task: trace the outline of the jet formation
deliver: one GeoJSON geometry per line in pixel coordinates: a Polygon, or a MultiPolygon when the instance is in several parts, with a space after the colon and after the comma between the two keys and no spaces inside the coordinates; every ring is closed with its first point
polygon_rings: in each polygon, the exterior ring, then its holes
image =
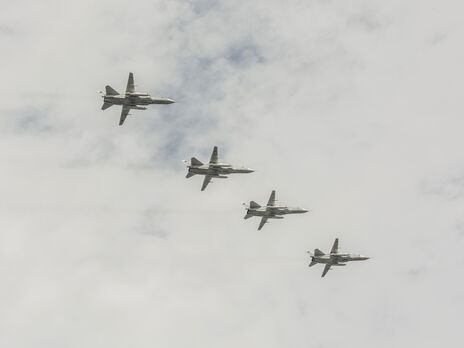
{"type": "Polygon", "coordinates": [[[243,167],[235,167],[229,164],[219,162],[218,155],[218,150],[217,146],[214,146],[212,154],[210,160],[208,164],[204,164],[193,156],[189,162],[184,160],[184,162],[188,168],[188,172],[185,178],[189,178],[195,175],[204,175],[203,185],[202,183],[201,191],[204,191],[213,178],[225,179],[228,178],[226,175],[238,173],[251,173],[255,171],[251,169],[243,167]]]}
{"type": "MultiPolygon", "coordinates": [[[[134,78],[133,73],[129,73],[125,94],[121,94],[108,85],[105,87],[106,93],[101,92],[104,102],[101,110],[105,110],[114,105],[121,105],[122,107],[119,124],[121,126],[124,122],[131,109],[142,110],[146,110],[146,105],[155,104],[173,104],[174,100],[167,98],[155,98],[146,93],[140,93],[135,91],[134,78]]],[[[186,178],[190,178],[195,175],[204,175],[203,183],[200,191],[204,191],[213,178],[224,179],[229,177],[227,175],[239,173],[251,173],[255,171],[249,168],[232,166],[231,164],[221,163],[218,157],[218,149],[215,145],[209,163],[205,164],[194,157],[189,161],[184,161],[188,169],[186,178]]],[[[244,219],[248,219],[254,216],[261,217],[258,230],[262,229],[269,219],[283,219],[286,214],[299,214],[308,212],[308,210],[297,207],[290,207],[276,204],[275,194],[275,190],[273,190],[266,206],[262,206],[251,200],[249,204],[243,204],[247,210],[244,219]]],[[[333,266],[345,266],[347,262],[367,260],[369,257],[359,255],[340,253],[338,246],[338,237],[332,247],[330,254],[325,254],[318,249],[314,249],[314,253],[308,252],[311,256],[311,260],[310,267],[320,263],[325,265],[322,275],[323,278],[333,266]]]]}
{"type": "Polygon", "coordinates": [[[308,212],[309,211],[298,207],[289,207],[280,205],[276,205],[275,190],[273,190],[266,206],[262,206],[254,201],[250,201],[249,205],[244,204],[247,212],[244,218],[245,220],[254,216],[262,217],[258,229],[259,231],[266,224],[268,219],[282,219],[285,217],[282,215],[293,214],[299,214],[308,212]]]}
{"type": "Polygon", "coordinates": [[[337,237],[331,249],[330,254],[326,254],[319,250],[315,248],[314,253],[308,252],[311,256],[311,262],[308,267],[311,267],[319,263],[325,264],[325,266],[321,277],[325,276],[332,266],[346,266],[346,262],[357,261],[361,261],[369,259],[369,257],[361,255],[342,253],[339,250],[339,241],[337,237]]]}
{"type": "Polygon", "coordinates": [[[101,109],[104,110],[114,105],[122,105],[122,108],[119,125],[122,126],[131,109],[142,110],[148,109],[143,105],[156,104],[170,104],[174,103],[174,100],[167,98],[155,98],[146,93],[136,92],[133,73],[131,72],[129,76],[126,89],[125,94],[121,94],[108,85],[105,87],[106,93],[102,95],[104,102],[101,109]]]}

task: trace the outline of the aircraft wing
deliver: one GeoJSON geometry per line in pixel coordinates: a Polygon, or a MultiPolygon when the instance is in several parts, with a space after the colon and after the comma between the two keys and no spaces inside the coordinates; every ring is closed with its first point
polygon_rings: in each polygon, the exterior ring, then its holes
{"type": "Polygon", "coordinates": [[[133,93],[135,92],[135,88],[134,81],[133,72],[129,73],[129,76],[126,89],[126,94],[129,93],[133,93]]]}
{"type": "Polygon", "coordinates": [[[275,204],[275,190],[273,190],[270,196],[269,200],[267,204],[267,206],[274,206],[275,204]]]}
{"type": "Polygon", "coordinates": [[[123,105],[121,114],[120,119],[119,125],[122,126],[130,110],[130,107],[125,105],[123,105]]]}
{"type": "Polygon", "coordinates": [[[267,222],[268,218],[267,216],[263,216],[259,225],[258,230],[261,230],[265,224],[267,222]]]}
{"type": "Polygon", "coordinates": [[[210,160],[209,164],[214,164],[218,163],[218,150],[217,146],[214,146],[214,147],[210,160]]]}
{"type": "Polygon", "coordinates": [[[331,250],[331,254],[337,254],[339,251],[338,243],[338,241],[339,243],[338,238],[336,238],[333,245],[331,250]]]}
{"type": "Polygon", "coordinates": [[[210,182],[212,177],[209,175],[205,175],[205,176],[201,190],[202,191],[204,191],[210,182]]]}
{"type": "Polygon", "coordinates": [[[325,266],[321,277],[324,277],[329,270],[330,270],[331,266],[330,262],[329,264],[326,264],[325,266]]]}

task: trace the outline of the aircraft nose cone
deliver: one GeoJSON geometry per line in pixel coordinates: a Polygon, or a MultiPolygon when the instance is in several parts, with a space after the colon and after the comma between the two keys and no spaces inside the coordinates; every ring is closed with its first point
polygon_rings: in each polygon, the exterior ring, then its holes
{"type": "Polygon", "coordinates": [[[166,97],[166,102],[169,104],[175,103],[175,101],[171,99],[167,98],[166,97]]]}
{"type": "Polygon", "coordinates": [[[309,212],[309,210],[303,209],[301,209],[302,214],[303,213],[305,213],[309,212]]]}

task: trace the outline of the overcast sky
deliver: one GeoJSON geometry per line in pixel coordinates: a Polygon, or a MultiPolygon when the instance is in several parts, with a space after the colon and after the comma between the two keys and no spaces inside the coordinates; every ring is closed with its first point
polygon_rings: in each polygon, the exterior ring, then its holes
{"type": "Polygon", "coordinates": [[[325,1],[319,0],[267,1],[54,1],[4,1],[0,6],[1,92],[0,117],[0,346],[9,348],[242,347],[258,348],[460,346],[464,295],[464,124],[462,100],[464,75],[462,1],[325,1]],[[123,93],[129,71],[134,73],[138,90],[178,101],[173,105],[152,105],[145,111],[134,111],[119,128],[120,106],[101,111],[102,100],[96,92],[108,84],[123,93]],[[206,162],[216,144],[222,161],[257,169],[256,173],[215,180],[205,192],[200,192],[202,177],[185,178],[186,170],[181,160],[194,156],[206,162]],[[243,220],[242,201],[266,202],[273,188],[280,203],[311,209],[311,213],[274,220],[257,232],[258,219],[243,220]],[[342,251],[370,255],[372,259],[332,270],[321,280],[322,266],[308,267],[307,249],[329,251],[335,237],[339,237],[342,251]]]}

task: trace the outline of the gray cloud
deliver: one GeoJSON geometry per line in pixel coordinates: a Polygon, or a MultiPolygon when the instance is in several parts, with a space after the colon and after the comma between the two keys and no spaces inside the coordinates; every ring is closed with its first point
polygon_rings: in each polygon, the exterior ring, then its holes
{"type": "Polygon", "coordinates": [[[459,5],[448,2],[438,9],[426,3],[356,1],[349,4],[321,1],[190,2],[168,1],[130,3],[85,1],[70,3],[51,1],[29,4],[26,14],[20,4],[10,3],[0,16],[7,27],[16,22],[14,39],[6,39],[2,57],[2,104],[0,126],[2,180],[0,186],[0,271],[3,286],[0,290],[0,345],[7,347],[175,347],[308,347],[346,346],[371,347],[456,345],[463,306],[462,281],[457,272],[463,265],[460,225],[462,221],[461,179],[462,167],[461,45],[462,22],[459,5]],[[107,84],[123,91],[129,70],[134,72],[139,89],[179,101],[169,107],[157,106],[130,116],[123,128],[117,126],[120,111],[113,107],[103,112],[97,92],[107,84]],[[206,160],[217,143],[223,160],[256,168],[258,172],[213,183],[206,192],[200,192],[201,178],[185,179],[185,169],[180,161],[193,155],[206,160]],[[258,233],[256,220],[243,220],[242,202],[253,199],[263,203],[274,188],[280,202],[312,209],[310,214],[273,221],[258,233]],[[334,270],[322,281],[319,268],[308,268],[307,249],[329,250],[334,237],[340,237],[342,250],[374,256],[371,260],[334,270]],[[446,37],[437,45],[426,44],[438,31],[446,37]]]}

